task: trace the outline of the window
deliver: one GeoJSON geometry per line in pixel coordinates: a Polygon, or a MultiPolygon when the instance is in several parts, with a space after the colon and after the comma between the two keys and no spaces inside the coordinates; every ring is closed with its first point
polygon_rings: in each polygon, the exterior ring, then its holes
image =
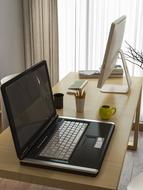
{"type": "MultiPolygon", "coordinates": [[[[127,50],[125,40],[139,51],[143,49],[143,29],[142,25],[143,11],[143,0],[107,0],[67,0],[58,0],[59,30],[59,54],[60,74],[60,78],[62,78],[68,73],[72,71],[77,71],[81,69],[99,69],[102,63],[103,58],[107,40],[111,22],[122,15],[126,15],[127,19],[125,32],[123,46],[123,50],[126,51],[127,50]]],[[[128,62],[128,65],[131,75],[138,75],[143,74],[143,71],[139,68],[128,62]]]]}

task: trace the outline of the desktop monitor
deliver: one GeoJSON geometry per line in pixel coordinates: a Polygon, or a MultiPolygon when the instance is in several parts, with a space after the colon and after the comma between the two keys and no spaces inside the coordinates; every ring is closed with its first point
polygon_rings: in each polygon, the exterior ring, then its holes
{"type": "Polygon", "coordinates": [[[104,57],[102,67],[101,66],[101,71],[98,82],[97,86],[99,89],[100,87],[102,92],[126,93],[129,91],[131,83],[128,70],[127,67],[123,52],[122,53],[121,46],[122,44],[125,27],[126,20],[126,16],[121,16],[121,17],[114,21],[111,25],[110,31],[108,39],[104,57]],[[119,54],[121,55],[121,58],[123,63],[123,67],[125,71],[125,75],[127,80],[127,85],[109,85],[105,84],[105,82],[110,75],[114,68],[119,54]]]}

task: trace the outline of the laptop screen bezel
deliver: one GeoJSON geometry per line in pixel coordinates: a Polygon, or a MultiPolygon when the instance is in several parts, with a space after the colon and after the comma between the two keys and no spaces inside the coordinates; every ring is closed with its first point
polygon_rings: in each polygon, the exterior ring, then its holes
{"type": "Polygon", "coordinates": [[[39,69],[39,68],[44,66],[47,73],[48,80],[50,89],[51,96],[53,97],[52,93],[52,89],[49,75],[47,66],[47,62],[44,60],[34,65],[28,69],[18,75],[10,80],[3,84],[2,83],[1,90],[2,94],[4,103],[8,118],[14,142],[14,143],[16,150],[17,155],[19,159],[21,159],[26,155],[29,150],[42,134],[48,127],[47,123],[52,123],[49,121],[54,121],[57,116],[56,110],[54,104],[53,98],[52,97],[52,101],[54,108],[53,112],[51,116],[45,123],[45,124],[40,127],[40,131],[38,130],[35,134],[35,135],[30,138],[27,142],[24,147],[20,147],[20,143],[18,138],[15,124],[9,100],[6,90],[7,87],[12,84],[19,79],[28,74],[35,71],[35,70],[39,69]]]}

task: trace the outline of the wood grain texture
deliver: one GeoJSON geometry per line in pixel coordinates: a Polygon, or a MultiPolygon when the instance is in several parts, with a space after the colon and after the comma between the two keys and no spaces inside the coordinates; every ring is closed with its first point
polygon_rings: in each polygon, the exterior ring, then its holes
{"type": "MultiPolygon", "coordinates": [[[[142,172],[143,172],[143,132],[140,132],[139,135],[139,143],[138,150],[136,151],[130,151],[128,150],[126,154],[124,163],[123,167],[119,184],[118,190],[126,190],[126,188],[131,179],[135,176],[142,172]]],[[[63,190],[61,189],[50,187],[39,185],[28,183],[21,182],[19,181],[4,179],[0,179],[0,190],[10,190],[8,189],[15,190],[63,190]]]]}

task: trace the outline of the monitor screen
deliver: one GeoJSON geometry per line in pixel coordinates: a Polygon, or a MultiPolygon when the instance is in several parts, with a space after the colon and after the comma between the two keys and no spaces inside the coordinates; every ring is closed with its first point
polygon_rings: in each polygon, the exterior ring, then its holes
{"type": "Polygon", "coordinates": [[[120,51],[123,39],[124,32],[126,19],[126,16],[123,16],[119,18],[112,23],[111,26],[108,39],[107,44],[103,61],[102,68],[101,66],[101,71],[98,82],[97,86],[98,88],[102,88],[106,80],[110,75],[114,68],[118,57],[119,51],[120,51]]]}
{"type": "Polygon", "coordinates": [[[15,136],[16,134],[19,144],[19,148],[21,149],[25,147],[32,138],[35,135],[43,128],[45,123],[46,123],[51,119],[54,114],[55,116],[55,109],[52,96],[52,92],[49,78],[47,69],[47,65],[45,61],[44,61],[17,76],[6,84],[5,82],[3,89],[6,91],[2,93],[8,98],[4,98],[6,105],[7,103],[7,108],[9,119],[13,120],[9,123],[13,123],[14,127],[12,126],[16,131],[15,132],[15,136]]]}

